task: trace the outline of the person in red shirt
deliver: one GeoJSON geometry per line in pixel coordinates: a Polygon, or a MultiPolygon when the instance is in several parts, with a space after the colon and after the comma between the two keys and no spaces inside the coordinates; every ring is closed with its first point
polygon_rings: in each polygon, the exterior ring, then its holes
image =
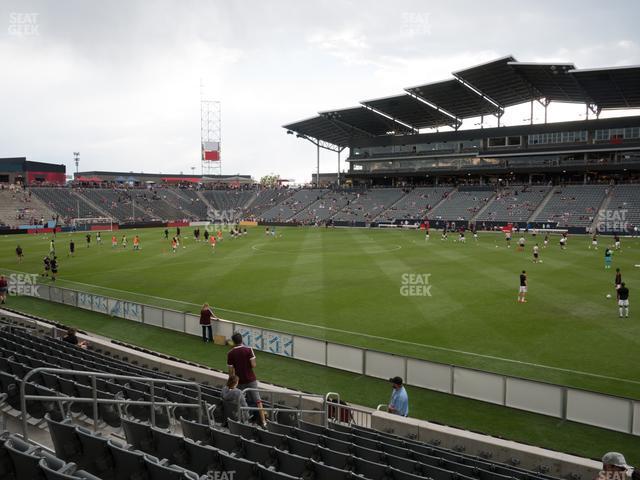
{"type": "Polygon", "coordinates": [[[204,303],[200,312],[200,324],[202,328],[202,337],[204,342],[212,342],[212,327],[211,323],[212,319],[217,319],[211,308],[208,303],[204,303]]]}
{"type": "MultiPolygon", "coordinates": [[[[253,370],[256,368],[256,357],[252,348],[243,345],[243,341],[242,334],[237,332],[232,335],[232,340],[234,347],[227,353],[227,362],[230,376],[235,375],[239,377],[239,383],[238,388],[242,390],[249,388],[258,388],[257,380],[253,370]]],[[[247,392],[247,399],[250,404],[258,407],[261,424],[266,426],[265,414],[262,408],[262,403],[259,392],[255,391],[247,392]]]]}
{"type": "Polygon", "coordinates": [[[0,304],[5,304],[6,302],[6,298],[8,290],[8,283],[5,276],[1,275],[0,276],[0,304]]]}

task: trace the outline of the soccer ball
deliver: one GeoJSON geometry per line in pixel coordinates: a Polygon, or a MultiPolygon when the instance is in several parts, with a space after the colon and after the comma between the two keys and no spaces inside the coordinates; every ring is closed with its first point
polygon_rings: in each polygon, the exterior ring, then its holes
{"type": "Polygon", "coordinates": [[[607,294],[606,297],[608,299],[609,299],[613,296],[611,294],[607,294]]]}

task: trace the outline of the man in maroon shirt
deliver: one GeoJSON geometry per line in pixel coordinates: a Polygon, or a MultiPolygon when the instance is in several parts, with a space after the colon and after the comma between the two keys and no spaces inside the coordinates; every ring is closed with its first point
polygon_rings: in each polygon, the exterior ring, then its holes
{"type": "MultiPolygon", "coordinates": [[[[252,348],[243,345],[243,339],[241,333],[233,333],[232,338],[234,346],[228,353],[227,358],[227,362],[230,376],[235,375],[239,377],[238,389],[242,390],[249,388],[258,388],[257,380],[253,370],[256,366],[256,358],[252,348]]],[[[247,400],[252,404],[259,408],[260,421],[263,426],[266,425],[265,416],[260,397],[258,391],[247,392],[247,400]]]]}
{"type": "Polygon", "coordinates": [[[6,303],[6,297],[8,290],[8,283],[6,279],[7,278],[2,275],[0,275],[0,303],[2,304],[6,303]]]}

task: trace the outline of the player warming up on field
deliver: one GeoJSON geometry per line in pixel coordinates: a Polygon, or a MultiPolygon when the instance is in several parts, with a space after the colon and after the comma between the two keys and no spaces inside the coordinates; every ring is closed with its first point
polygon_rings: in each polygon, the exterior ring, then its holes
{"type": "Polygon", "coordinates": [[[605,269],[610,269],[611,267],[613,253],[611,249],[610,248],[606,248],[604,256],[605,265],[605,269]]]}
{"type": "Polygon", "coordinates": [[[140,249],[140,239],[138,235],[135,235],[133,241],[133,250],[135,251],[139,251],[140,249]]]}
{"type": "Polygon", "coordinates": [[[620,268],[616,268],[616,272],[615,277],[614,284],[616,292],[616,296],[619,301],[619,297],[618,290],[620,289],[622,282],[622,277],[621,273],[620,268]]]}
{"type": "Polygon", "coordinates": [[[566,232],[564,233],[563,233],[560,239],[560,246],[561,250],[565,250],[566,248],[567,240],[567,236],[566,232]]]}
{"type": "Polygon", "coordinates": [[[541,263],[542,261],[539,257],[539,247],[537,243],[536,243],[533,248],[533,263],[541,263]]]}
{"type": "Polygon", "coordinates": [[[520,282],[518,300],[518,302],[522,303],[526,303],[527,302],[526,297],[528,286],[527,275],[525,270],[524,269],[521,273],[519,278],[520,282]]]}
{"type": "Polygon", "coordinates": [[[19,245],[18,244],[15,250],[18,263],[21,263],[23,259],[24,255],[23,254],[23,250],[21,246],[19,245]]]}
{"type": "Polygon", "coordinates": [[[623,319],[623,316],[628,319],[629,313],[629,289],[626,287],[624,281],[618,290],[618,297],[619,317],[623,319]]]}

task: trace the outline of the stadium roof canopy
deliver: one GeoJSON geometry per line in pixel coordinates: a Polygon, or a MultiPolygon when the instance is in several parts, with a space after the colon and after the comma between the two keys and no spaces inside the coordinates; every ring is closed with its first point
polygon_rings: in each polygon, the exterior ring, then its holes
{"type": "Polygon", "coordinates": [[[495,115],[500,118],[506,107],[544,99],[545,113],[550,101],[584,103],[597,114],[604,109],[640,108],[640,66],[579,70],[570,63],[518,63],[513,56],[506,56],[499,59],[456,72],[453,79],[406,88],[407,94],[403,94],[363,101],[361,106],[338,110],[320,112],[318,116],[284,126],[287,131],[317,142],[325,142],[341,149],[352,144],[359,139],[381,136],[418,133],[420,129],[450,126],[456,129],[460,126],[462,119],[491,115],[495,115]]]}
{"type": "Polygon", "coordinates": [[[402,95],[392,96],[371,100],[363,101],[362,104],[382,112],[390,117],[398,120],[416,129],[425,128],[430,128],[447,125],[454,125],[455,119],[411,95],[403,94],[402,95]]]}
{"type": "Polygon", "coordinates": [[[316,116],[311,118],[292,123],[282,126],[289,132],[294,132],[300,135],[309,137],[330,143],[339,147],[346,147],[354,137],[372,136],[356,130],[352,128],[347,128],[343,125],[339,125],[323,116],[316,116]]]}
{"type": "Polygon", "coordinates": [[[564,63],[532,63],[510,62],[507,64],[525,80],[534,87],[537,92],[548,101],[587,103],[592,103],[590,98],[580,85],[575,77],[570,72],[576,67],[572,64],[564,63]]]}
{"type": "Polygon", "coordinates": [[[466,83],[501,106],[505,107],[527,102],[534,98],[538,98],[539,96],[532,85],[528,83],[519,75],[514,70],[508,63],[516,61],[511,55],[497,60],[453,73],[455,77],[466,83]]]}
{"type": "Polygon", "coordinates": [[[597,106],[599,109],[611,109],[640,108],[640,66],[626,66],[601,69],[574,69],[569,72],[578,82],[597,106]]]}
{"type": "Polygon", "coordinates": [[[462,119],[484,115],[489,115],[497,113],[500,108],[456,79],[451,79],[408,88],[405,90],[418,96],[444,110],[458,118],[462,119]]]}
{"type": "Polygon", "coordinates": [[[348,129],[354,129],[377,136],[386,134],[409,133],[413,131],[412,127],[401,122],[387,117],[362,106],[358,106],[339,110],[320,112],[321,115],[335,123],[343,126],[348,129]]]}

